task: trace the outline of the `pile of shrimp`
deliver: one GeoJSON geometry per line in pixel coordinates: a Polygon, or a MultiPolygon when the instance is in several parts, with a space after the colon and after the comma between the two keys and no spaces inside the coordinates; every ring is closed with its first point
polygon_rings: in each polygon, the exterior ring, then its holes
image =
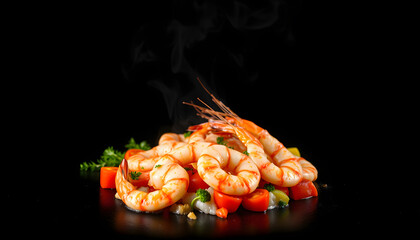
{"type": "Polygon", "coordinates": [[[156,212],[177,203],[187,194],[190,180],[186,168],[191,166],[195,168],[202,180],[215,190],[232,196],[243,196],[253,192],[258,186],[261,179],[281,187],[293,187],[303,180],[316,181],[318,173],[315,167],[308,161],[303,158],[294,155],[279,141],[266,130],[248,120],[242,119],[221,102],[209,93],[214,101],[222,111],[216,111],[199,99],[206,107],[199,106],[192,103],[183,103],[194,107],[199,115],[208,121],[188,128],[193,133],[189,136],[184,138],[184,134],[166,133],[161,136],[158,145],[150,150],[141,152],[123,160],[119,167],[116,177],[117,198],[121,199],[129,208],[139,211],[148,212],[156,212]],[[137,187],[130,178],[130,172],[141,172],[140,179],[148,183],[150,189],[146,190],[142,187],[137,187]],[[217,144],[217,139],[221,135],[227,144],[217,144]]]}

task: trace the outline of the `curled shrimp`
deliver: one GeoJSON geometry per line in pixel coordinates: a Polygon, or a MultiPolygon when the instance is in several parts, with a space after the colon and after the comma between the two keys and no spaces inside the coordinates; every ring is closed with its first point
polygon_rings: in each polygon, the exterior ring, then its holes
{"type": "Polygon", "coordinates": [[[211,145],[204,150],[198,160],[197,165],[197,169],[200,176],[207,184],[216,190],[231,195],[244,195],[253,192],[257,187],[261,178],[259,170],[252,160],[246,155],[222,145],[211,145]]]}
{"type": "Polygon", "coordinates": [[[169,158],[162,158],[157,161],[154,168],[150,173],[149,185],[153,187],[155,191],[147,193],[139,190],[131,183],[127,180],[128,166],[127,162],[124,158],[120,165],[116,177],[116,186],[117,192],[122,201],[130,208],[136,210],[148,212],[158,211],[173,204],[182,198],[187,191],[189,184],[189,176],[185,169],[171,159],[169,158]]]}
{"type": "MultiPolygon", "coordinates": [[[[207,108],[201,107],[192,103],[183,102],[184,104],[192,106],[195,108],[199,116],[209,120],[211,126],[217,125],[217,119],[221,120],[234,128],[229,130],[238,134],[245,138],[239,139],[245,144],[247,142],[251,144],[256,142],[251,138],[256,137],[259,142],[261,142],[263,149],[270,155],[260,158],[262,159],[266,158],[269,162],[271,160],[278,166],[283,166],[293,171],[296,171],[296,174],[287,174],[291,176],[290,180],[286,181],[286,185],[292,184],[297,181],[291,180],[292,179],[298,179],[297,177],[301,174],[303,179],[314,181],[317,179],[318,174],[317,170],[310,162],[303,158],[294,156],[284,145],[275,138],[269,134],[267,130],[263,129],[254,123],[250,121],[242,119],[229,108],[220,101],[206,89],[199,79],[198,80],[204,89],[205,89],[212,99],[223,112],[218,112],[214,110],[201,100],[199,99],[207,108]],[[299,163],[300,167],[294,167],[296,161],[299,163]],[[244,130],[252,134],[240,133],[244,130]]],[[[261,159],[260,163],[267,165],[267,161],[261,159]]],[[[263,174],[262,174],[263,178],[268,178],[263,174]]],[[[263,156],[262,151],[259,156],[263,156]]]]}
{"type": "Polygon", "coordinates": [[[163,143],[147,151],[140,152],[134,155],[127,159],[129,169],[132,171],[138,171],[143,172],[152,170],[154,165],[159,158],[175,150],[176,149],[186,145],[186,142],[170,141],[164,141],[163,143]]]}
{"type": "Polygon", "coordinates": [[[270,161],[270,158],[266,154],[262,145],[251,133],[242,128],[227,124],[221,123],[214,123],[215,127],[223,129],[225,131],[231,132],[236,134],[246,147],[250,157],[257,166],[261,173],[261,177],[265,180],[276,185],[284,187],[289,187],[297,185],[301,181],[302,177],[302,168],[300,164],[296,161],[296,158],[286,159],[276,164],[275,162],[270,161]]]}
{"type": "Polygon", "coordinates": [[[282,161],[291,160],[296,160],[302,167],[302,175],[303,179],[311,181],[316,181],[318,174],[317,169],[308,161],[302,157],[298,157],[294,155],[279,141],[274,137],[270,135],[268,131],[260,127],[254,123],[245,119],[225,117],[229,122],[233,122],[236,125],[241,127],[245,129],[249,132],[259,140],[263,146],[265,151],[271,158],[276,165],[280,165],[282,161]]]}
{"type": "Polygon", "coordinates": [[[185,142],[185,139],[183,134],[169,133],[165,133],[160,137],[158,145],[164,144],[170,142],[185,142]]]}

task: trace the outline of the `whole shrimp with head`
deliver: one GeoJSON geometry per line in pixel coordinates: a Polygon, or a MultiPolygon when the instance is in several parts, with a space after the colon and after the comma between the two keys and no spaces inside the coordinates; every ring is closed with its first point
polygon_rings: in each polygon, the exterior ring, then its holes
{"type": "Polygon", "coordinates": [[[261,173],[261,177],[265,180],[276,185],[284,187],[291,187],[296,185],[303,180],[315,181],[318,176],[318,171],[310,162],[303,158],[294,155],[278,140],[269,134],[269,132],[250,121],[241,118],[220,101],[203,86],[204,89],[208,92],[212,99],[223,112],[216,111],[199,99],[206,107],[202,107],[191,103],[183,103],[194,107],[197,111],[198,115],[208,120],[211,127],[218,130],[234,134],[247,148],[249,155],[258,167],[261,173]]]}

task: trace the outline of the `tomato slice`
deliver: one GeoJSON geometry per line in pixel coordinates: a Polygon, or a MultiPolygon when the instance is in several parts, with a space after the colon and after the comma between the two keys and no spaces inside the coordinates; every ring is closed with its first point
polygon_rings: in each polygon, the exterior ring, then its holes
{"type": "Polygon", "coordinates": [[[100,173],[100,186],[103,188],[116,188],[115,179],[118,169],[118,167],[102,167],[100,173]]]}
{"type": "Polygon", "coordinates": [[[269,205],[269,192],[265,189],[256,189],[255,191],[243,197],[242,206],[246,209],[252,211],[261,212],[267,210],[267,209],[269,205]]]}
{"type": "Polygon", "coordinates": [[[190,192],[195,192],[199,189],[205,189],[209,188],[209,185],[202,180],[197,171],[193,168],[189,166],[185,169],[189,169],[187,171],[189,175],[190,180],[189,187],[187,191],[190,192]]]}
{"type": "Polygon", "coordinates": [[[127,159],[132,156],[136,154],[144,151],[145,150],[137,149],[131,149],[127,150],[124,156],[125,159],[127,159]]]}
{"type": "Polygon", "coordinates": [[[228,212],[228,210],[227,209],[222,207],[223,208],[220,208],[216,210],[216,215],[221,218],[227,218],[228,212]]]}
{"type": "Polygon", "coordinates": [[[238,197],[225,194],[218,191],[214,190],[214,199],[217,207],[220,208],[226,208],[230,214],[236,211],[239,207],[242,202],[242,197],[238,197]]]}
{"type": "Polygon", "coordinates": [[[290,195],[292,199],[297,200],[318,196],[318,194],[317,190],[312,181],[307,180],[303,180],[298,184],[290,188],[291,193],[290,195]]]}

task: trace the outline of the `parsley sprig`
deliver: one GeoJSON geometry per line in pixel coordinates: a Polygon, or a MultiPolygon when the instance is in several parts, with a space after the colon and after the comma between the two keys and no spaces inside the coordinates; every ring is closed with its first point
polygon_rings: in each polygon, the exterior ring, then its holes
{"type": "MultiPolygon", "coordinates": [[[[97,161],[95,163],[94,161],[84,162],[80,164],[80,170],[83,171],[99,171],[101,167],[115,167],[119,166],[121,162],[124,157],[124,152],[123,152],[116,150],[111,146],[111,147],[106,148],[103,153],[97,161]]],[[[135,138],[131,138],[128,143],[124,146],[128,149],[138,149],[147,150],[151,149],[150,145],[146,142],[148,141],[143,141],[137,144],[134,139],[135,138]]]]}

